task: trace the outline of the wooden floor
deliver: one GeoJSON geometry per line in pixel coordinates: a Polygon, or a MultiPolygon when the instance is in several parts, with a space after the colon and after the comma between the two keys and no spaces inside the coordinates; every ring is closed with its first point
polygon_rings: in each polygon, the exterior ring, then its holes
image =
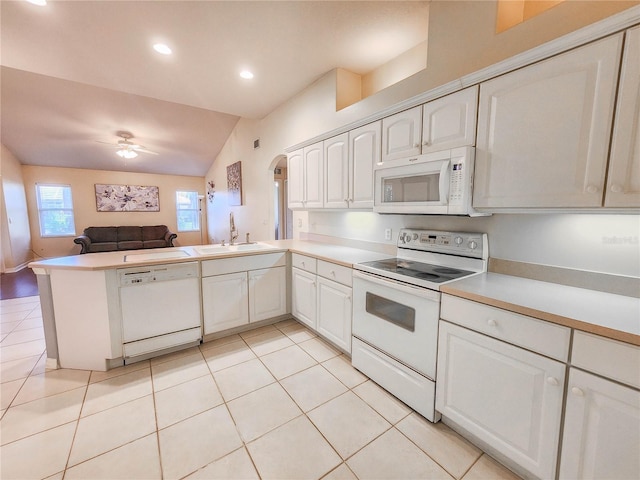
{"type": "Polygon", "coordinates": [[[0,299],[7,299],[39,295],[38,294],[38,290],[36,277],[31,268],[25,268],[15,273],[2,273],[0,276],[0,299]]]}

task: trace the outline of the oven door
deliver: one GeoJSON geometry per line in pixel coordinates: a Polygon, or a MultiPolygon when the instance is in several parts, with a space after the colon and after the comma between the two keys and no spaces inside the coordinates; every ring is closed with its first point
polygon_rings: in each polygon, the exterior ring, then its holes
{"type": "Polygon", "coordinates": [[[353,335],[363,341],[428,377],[435,380],[439,310],[440,306],[440,293],[432,290],[417,287],[353,270],[353,335]]]}
{"type": "Polygon", "coordinates": [[[449,169],[450,162],[449,158],[444,158],[449,151],[442,155],[422,155],[402,162],[391,167],[381,167],[375,171],[374,211],[381,213],[421,213],[446,214],[448,210],[449,185],[450,181],[449,169]]]}

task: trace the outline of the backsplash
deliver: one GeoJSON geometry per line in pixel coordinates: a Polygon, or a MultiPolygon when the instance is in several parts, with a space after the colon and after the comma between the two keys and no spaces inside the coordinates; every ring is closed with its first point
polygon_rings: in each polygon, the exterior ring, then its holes
{"type": "Polygon", "coordinates": [[[490,257],[504,260],[640,278],[640,250],[639,245],[640,219],[638,215],[574,214],[497,214],[487,217],[465,217],[398,215],[381,215],[369,212],[308,211],[308,233],[376,243],[395,244],[399,228],[425,228],[439,230],[477,231],[488,234],[490,257]],[[387,228],[392,229],[392,240],[386,241],[384,235],[387,228]]]}

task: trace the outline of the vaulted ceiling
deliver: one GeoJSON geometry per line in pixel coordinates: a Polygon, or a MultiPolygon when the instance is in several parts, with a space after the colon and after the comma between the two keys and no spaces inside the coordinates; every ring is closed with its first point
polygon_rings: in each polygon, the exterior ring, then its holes
{"type": "Polygon", "coordinates": [[[330,70],[340,67],[363,75],[427,39],[428,1],[395,1],[51,1],[43,8],[23,1],[0,1],[0,35],[1,141],[23,164],[203,176],[207,171],[240,117],[260,119],[330,70]],[[125,160],[115,155],[115,148],[98,142],[117,142],[116,131],[131,131],[134,141],[158,153],[125,160]],[[158,41],[170,45],[174,54],[163,57],[151,48],[158,41]],[[256,76],[249,81],[239,77],[240,70],[249,68],[256,76]]]}

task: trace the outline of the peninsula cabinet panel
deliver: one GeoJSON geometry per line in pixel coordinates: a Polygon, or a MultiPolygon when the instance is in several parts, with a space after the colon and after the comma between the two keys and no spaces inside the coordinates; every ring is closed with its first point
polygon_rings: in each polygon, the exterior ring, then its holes
{"type": "Polygon", "coordinates": [[[571,367],[569,378],[559,479],[640,479],[640,392],[571,367]]]}
{"type": "Polygon", "coordinates": [[[476,209],[601,207],[602,203],[623,34],[618,34],[504,75],[481,84],[480,89],[474,195],[473,205],[476,209]]]}
{"type": "Polygon", "coordinates": [[[464,146],[470,146],[475,145],[478,93],[478,87],[474,86],[427,103],[423,105],[422,138],[422,154],[464,146]]]}
{"type": "Polygon", "coordinates": [[[612,142],[612,146],[605,200],[605,207],[640,207],[640,27],[635,27],[627,32],[625,40],[625,48],[622,67],[612,142]]]}

